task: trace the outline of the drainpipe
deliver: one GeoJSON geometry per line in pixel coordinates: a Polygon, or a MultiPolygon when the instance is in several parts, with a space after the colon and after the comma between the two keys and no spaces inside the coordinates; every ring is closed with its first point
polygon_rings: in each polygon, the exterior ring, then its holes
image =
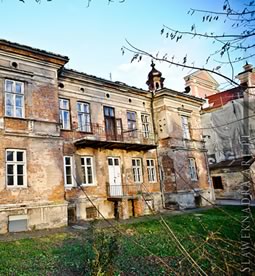
{"type": "Polygon", "coordinates": [[[210,175],[209,164],[208,160],[207,151],[205,145],[205,141],[204,138],[205,138],[203,135],[203,141],[202,139],[203,145],[203,147],[206,151],[204,151],[204,155],[206,166],[208,177],[209,189],[210,187],[211,192],[212,200],[215,200],[214,188],[213,187],[210,175]]]}
{"type": "MultiPolygon", "coordinates": [[[[155,121],[154,110],[153,106],[154,102],[155,90],[152,90],[151,93],[151,100],[150,105],[152,117],[152,123],[154,136],[155,142],[158,146],[158,134],[156,130],[156,125],[155,121]]],[[[164,190],[163,183],[161,175],[161,167],[159,163],[159,160],[158,147],[156,147],[156,151],[157,161],[159,175],[160,185],[161,194],[162,204],[162,205],[165,210],[165,203],[164,190]]]]}

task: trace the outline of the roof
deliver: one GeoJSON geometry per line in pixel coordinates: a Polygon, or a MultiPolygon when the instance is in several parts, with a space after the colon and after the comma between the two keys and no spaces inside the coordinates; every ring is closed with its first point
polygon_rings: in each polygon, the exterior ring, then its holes
{"type": "Polygon", "coordinates": [[[209,107],[204,109],[209,110],[213,109],[223,106],[229,102],[236,99],[243,98],[243,94],[242,89],[241,91],[239,87],[236,87],[225,91],[214,94],[206,97],[208,100],[209,107]]]}
{"type": "Polygon", "coordinates": [[[66,56],[43,50],[25,45],[20,44],[15,42],[7,41],[9,40],[0,39],[0,50],[2,50],[4,51],[18,54],[32,57],[42,59],[39,57],[44,57],[51,58],[51,62],[53,58],[54,59],[60,61],[64,64],[68,62],[69,60],[70,59],[66,56]]]}
{"type": "Polygon", "coordinates": [[[217,86],[219,85],[218,83],[209,72],[205,71],[207,70],[199,69],[201,70],[196,70],[196,71],[184,77],[185,81],[189,80],[188,79],[188,78],[195,77],[204,81],[213,83],[217,86]],[[203,76],[204,74],[204,78],[203,76]]]}
{"type": "Polygon", "coordinates": [[[72,69],[63,68],[60,73],[60,76],[67,77],[71,77],[79,79],[79,78],[83,78],[95,81],[97,81],[101,82],[105,84],[112,85],[117,87],[121,87],[124,89],[131,90],[135,90],[138,92],[147,94],[150,91],[144,89],[135,87],[136,86],[131,86],[123,82],[117,81],[114,82],[114,81],[109,80],[99,77],[82,72],[72,69]]]}
{"type": "Polygon", "coordinates": [[[167,96],[176,96],[192,100],[198,102],[200,104],[205,102],[205,100],[201,98],[199,98],[195,96],[187,94],[183,92],[179,92],[171,89],[165,88],[161,89],[156,91],[156,96],[166,95],[167,96]]]}
{"type": "Polygon", "coordinates": [[[210,164],[209,167],[211,170],[214,169],[227,168],[240,167],[246,168],[251,166],[251,165],[255,160],[255,158],[251,156],[244,156],[244,157],[231,160],[225,160],[218,163],[210,164]]]}

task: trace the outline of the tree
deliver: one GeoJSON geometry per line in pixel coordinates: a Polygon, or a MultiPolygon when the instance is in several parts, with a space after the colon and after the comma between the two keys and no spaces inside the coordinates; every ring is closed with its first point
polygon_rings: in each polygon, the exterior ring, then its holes
{"type": "MultiPolygon", "coordinates": [[[[164,53],[155,55],[145,50],[143,50],[135,46],[128,41],[126,43],[121,49],[123,55],[127,51],[133,54],[131,61],[137,60],[140,61],[144,55],[155,60],[190,69],[205,70],[213,74],[215,74],[225,79],[233,85],[239,85],[234,79],[235,74],[233,65],[242,63],[247,60],[255,56],[254,51],[255,45],[254,41],[255,33],[255,1],[251,1],[242,5],[242,10],[233,8],[229,1],[225,0],[222,7],[222,11],[214,11],[199,9],[190,9],[187,14],[191,16],[197,15],[201,17],[202,24],[213,24],[220,22],[224,24],[226,32],[218,33],[211,32],[209,33],[205,32],[205,33],[199,31],[199,27],[194,24],[187,30],[180,30],[164,25],[160,32],[161,35],[170,40],[180,44],[185,38],[194,39],[205,39],[211,41],[211,43],[215,44],[216,49],[213,53],[209,53],[205,61],[203,66],[196,66],[195,62],[190,61],[187,55],[181,57],[179,62],[174,54],[170,59],[168,53],[164,53]],[[230,75],[223,75],[219,70],[224,66],[230,66],[230,75]],[[213,59],[214,66],[210,66],[209,63],[213,59]]],[[[185,46],[181,46],[185,49],[185,46]]]]}

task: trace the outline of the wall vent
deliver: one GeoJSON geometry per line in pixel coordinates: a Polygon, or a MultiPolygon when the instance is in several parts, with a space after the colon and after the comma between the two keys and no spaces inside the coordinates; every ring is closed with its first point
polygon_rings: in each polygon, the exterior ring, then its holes
{"type": "Polygon", "coordinates": [[[96,208],[94,207],[89,207],[87,208],[86,209],[86,218],[89,219],[96,219],[98,217],[98,213],[96,208]]]}
{"type": "Polygon", "coordinates": [[[9,216],[9,221],[8,226],[9,232],[16,232],[27,231],[28,229],[27,230],[28,219],[27,215],[16,215],[14,216],[9,216]]]}

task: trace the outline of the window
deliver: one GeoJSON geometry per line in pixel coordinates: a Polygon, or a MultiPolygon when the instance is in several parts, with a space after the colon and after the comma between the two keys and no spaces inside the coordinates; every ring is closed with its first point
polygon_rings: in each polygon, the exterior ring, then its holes
{"type": "Polygon", "coordinates": [[[83,156],[85,157],[81,157],[81,161],[82,175],[83,185],[93,185],[94,183],[93,163],[93,158],[88,156],[83,156]]]}
{"type": "Polygon", "coordinates": [[[149,136],[149,115],[143,114],[141,116],[142,126],[142,130],[143,136],[144,138],[148,138],[149,136]]]}
{"type": "Polygon", "coordinates": [[[189,163],[189,170],[190,176],[192,181],[196,181],[198,180],[197,175],[196,165],[195,160],[194,158],[190,158],[188,159],[189,163]]]}
{"type": "Polygon", "coordinates": [[[87,132],[91,132],[91,128],[90,111],[90,107],[88,103],[78,102],[77,103],[78,121],[78,130],[81,131],[87,132]]]}
{"type": "Polygon", "coordinates": [[[59,103],[60,113],[59,112],[61,127],[63,129],[70,129],[70,113],[69,104],[69,100],[65,99],[59,99],[59,103]]]}
{"type": "Polygon", "coordinates": [[[9,187],[22,187],[26,186],[26,152],[23,150],[13,150],[9,149],[11,150],[6,150],[6,172],[7,170],[6,177],[6,185],[9,187]]]}
{"type": "Polygon", "coordinates": [[[73,175],[73,160],[72,156],[64,156],[64,172],[65,182],[64,180],[65,186],[73,186],[74,182],[73,175]]]}
{"type": "Polygon", "coordinates": [[[24,83],[16,81],[10,80],[5,80],[5,115],[14,117],[23,118],[24,116],[24,83]]]}
{"type": "Polygon", "coordinates": [[[224,189],[223,186],[222,180],[221,176],[213,176],[212,178],[214,189],[224,189]]]}
{"type": "Polygon", "coordinates": [[[105,128],[106,136],[107,140],[116,140],[116,127],[115,116],[115,112],[114,108],[110,107],[104,106],[104,110],[105,128]]]}
{"type": "Polygon", "coordinates": [[[86,218],[89,219],[96,219],[98,216],[98,212],[96,208],[94,207],[87,207],[86,210],[86,218]]]}
{"type": "Polygon", "coordinates": [[[153,159],[147,159],[147,167],[148,181],[151,182],[156,182],[156,174],[155,163],[153,159]]]}
{"type": "Polygon", "coordinates": [[[128,111],[127,114],[128,132],[129,130],[130,136],[135,137],[136,135],[136,114],[137,113],[133,112],[128,111]]]}
{"type": "Polygon", "coordinates": [[[142,178],[142,174],[141,159],[132,159],[132,166],[133,172],[134,182],[137,183],[141,183],[143,181],[142,178]]]}
{"type": "Polygon", "coordinates": [[[190,139],[191,137],[190,138],[190,133],[189,124],[188,117],[184,116],[181,116],[182,125],[183,133],[183,138],[186,139],[190,139]]]}

